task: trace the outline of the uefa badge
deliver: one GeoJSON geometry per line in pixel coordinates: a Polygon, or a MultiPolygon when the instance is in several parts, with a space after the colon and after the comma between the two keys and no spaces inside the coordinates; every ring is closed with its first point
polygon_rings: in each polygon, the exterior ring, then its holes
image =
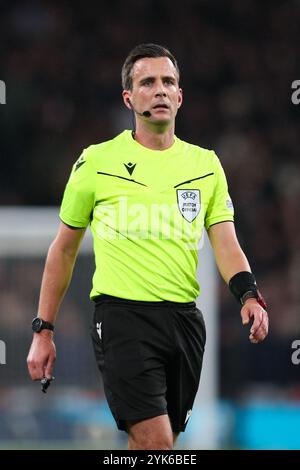
{"type": "Polygon", "coordinates": [[[199,213],[201,208],[200,195],[200,190],[196,189],[186,190],[180,188],[177,192],[177,196],[178,206],[181,213],[185,220],[191,223],[196,218],[199,213]]]}

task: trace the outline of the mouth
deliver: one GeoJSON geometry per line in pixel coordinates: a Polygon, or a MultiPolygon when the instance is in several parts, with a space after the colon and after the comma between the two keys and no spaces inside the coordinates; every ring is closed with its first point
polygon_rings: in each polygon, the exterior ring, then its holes
{"type": "Polygon", "coordinates": [[[168,110],[169,108],[169,106],[167,104],[163,103],[159,103],[155,105],[154,105],[152,109],[155,109],[160,111],[163,110],[168,110]]]}

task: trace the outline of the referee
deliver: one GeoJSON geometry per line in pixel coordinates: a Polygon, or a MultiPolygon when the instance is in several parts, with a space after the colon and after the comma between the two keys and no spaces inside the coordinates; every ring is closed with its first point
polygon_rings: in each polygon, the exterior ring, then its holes
{"type": "Polygon", "coordinates": [[[87,147],[74,165],[64,193],[60,213],[61,222],[57,236],[49,248],[41,286],[38,315],[32,322],[34,335],[27,361],[30,375],[33,380],[52,377],[56,353],[53,338],[54,326],[59,307],[70,281],[78,250],[86,229],[90,225],[93,236],[96,267],[90,296],[96,305],[91,332],[97,363],[102,374],[107,401],[119,429],[128,432],[128,449],[172,449],[178,434],[184,431],[191,413],[200,378],[206,337],[204,319],[194,303],[200,291],[196,278],[198,246],[203,230],[207,230],[220,273],[240,304],[242,324],[251,323],[249,339],[253,344],[262,341],[268,333],[268,317],[264,301],[257,287],[255,278],[235,234],[233,205],[228,192],[226,178],[219,160],[214,152],[180,140],[175,134],[175,118],[184,98],[179,84],[180,74],[177,61],[167,48],[155,44],[143,44],[135,47],[127,57],[122,69],[123,103],[135,114],[135,131],[126,130],[109,141],[87,147]]]}

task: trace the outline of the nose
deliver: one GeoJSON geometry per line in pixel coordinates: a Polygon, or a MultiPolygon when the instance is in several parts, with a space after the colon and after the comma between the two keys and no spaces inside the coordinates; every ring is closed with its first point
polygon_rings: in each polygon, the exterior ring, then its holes
{"type": "Polygon", "coordinates": [[[165,90],[164,83],[162,82],[158,82],[157,85],[155,95],[155,97],[166,97],[167,95],[165,90]]]}
{"type": "Polygon", "coordinates": [[[157,91],[155,94],[156,97],[165,97],[167,96],[165,91],[161,90],[162,91],[157,91]]]}

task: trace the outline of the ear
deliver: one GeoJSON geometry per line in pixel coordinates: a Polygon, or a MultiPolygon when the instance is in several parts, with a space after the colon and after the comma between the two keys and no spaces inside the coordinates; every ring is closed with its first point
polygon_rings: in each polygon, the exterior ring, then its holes
{"type": "Polygon", "coordinates": [[[123,90],[122,94],[123,100],[123,101],[125,105],[128,109],[132,110],[132,106],[130,102],[131,95],[130,91],[126,90],[123,90]]]}
{"type": "Polygon", "coordinates": [[[183,91],[180,87],[179,89],[178,100],[178,106],[177,104],[178,110],[181,106],[183,101],[183,91]]]}

